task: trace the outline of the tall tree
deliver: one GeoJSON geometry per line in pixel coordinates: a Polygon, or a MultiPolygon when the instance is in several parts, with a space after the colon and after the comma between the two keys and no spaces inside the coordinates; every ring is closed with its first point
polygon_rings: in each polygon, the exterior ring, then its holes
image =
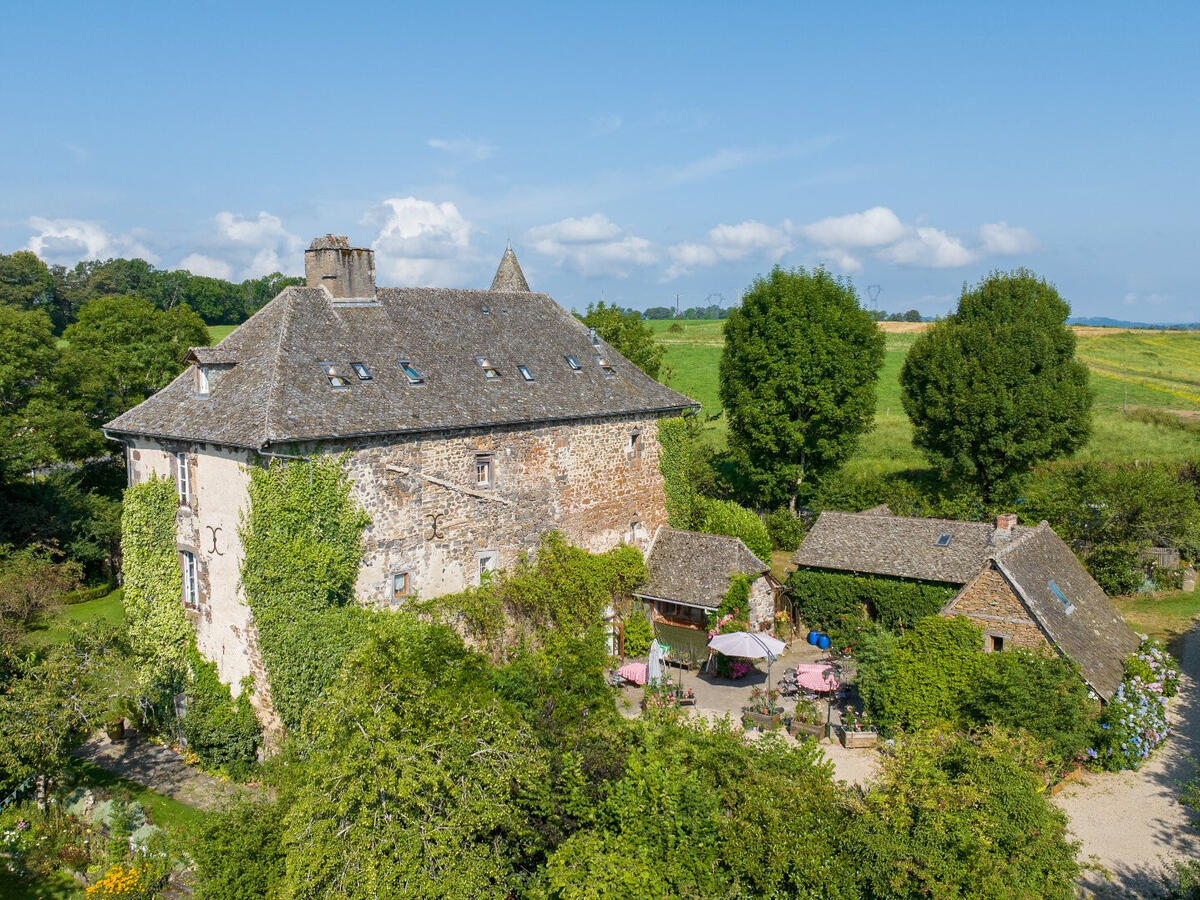
{"type": "Polygon", "coordinates": [[[956,312],[920,336],[910,350],[901,373],[902,402],[914,428],[913,444],[950,479],[974,484],[988,500],[1039,462],[1069,455],[1084,444],[1089,435],[1092,397],[1086,367],[1075,359],[1075,336],[1065,324],[1071,309],[1053,286],[1026,269],[993,274],[973,288],[964,290],[956,312]]]}
{"type": "Polygon", "coordinates": [[[596,330],[597,335],[611,345],[652,378],[658,379],[664,352],[663,346],[657,342],[651,330],[636,311],[622,309],[616,306],[607,306],[603,300],[596,304],[589,304],[586,314],[581,318],[584,324],[596,330]]]}
{"type": "Polygon", "coordinates": [[[9,305],[24,309],[42,309],[49,314],[52,307],[55,290],[54,278],[45,263],[30,251],[18,251],[9,255],[0,254],[0,304],[9,305]]]}
{"type": "Polygon", "coordinates": [[[884,338],[867,311],[863,310],[852,285],[820,269],[812,271],[775,268],[767,277],[757,279],[725,323],[725,344],[720,366],[720,396],[729,420],[730,442],[757,502],[771,506],[793,501],[804,479],[833,471],[849,457],[873,422],[876,384],[884,356],[884,338]]]}
{"type": "Polygon", "coordinates": [[[89,421],[96,427],[137,404],[170,382],[183,369],[183,360],[190,346],[208,345],[209,335],[203,320],[184,304],[165,311],[157,310],[149,300],[129,297],[101,297],[87,303],[80,311],[78,321],[68,327],[64,335],[69,345],[64,353],[63,366],[75,386],[89,421]]]}

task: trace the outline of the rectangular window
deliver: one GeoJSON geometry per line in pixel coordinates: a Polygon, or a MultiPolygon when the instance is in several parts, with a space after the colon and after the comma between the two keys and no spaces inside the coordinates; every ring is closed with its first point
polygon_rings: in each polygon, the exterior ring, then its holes
{"type": "Polygon", "coordinates": [[[988,635],[988,646],[987,648],[989,652],[1002,652],[1004,649],[1004,637],[997,635],[988,635]]]}
{"type": "Polygon", "coordinates": [[[597,362],[606,376],[612,376],[616,373],[613,367],[606,358],[601,357],[597,357],[597,362]]]}
{"type": "Polygon", "coordinates": [[[476,357],[477,362],[483,370],[486,379],[497,379],[501,377],[501,372],[484,357],[476,357]]]}
{"type": "Polygon", "coordinates": [[[525,381],[533,381],[534,379],[530,369],[525,365],[518,365],[517,367],[520,374],[525,381]]]}
{"type": "Polygon", "coordinates": [[[331,387],[340,388],[348,387],[348,383],[345,378],[341,375],[335,365],[327,362],[320,363],[321,368],[331,387]]]}
{"type": "Polygon", "coordinates": [[[491,457],[487,456],[477,456],[475,460],[475,482],[478,487],[490,487],[493,482],[493,462],[491,457]]]}
{"type": "Polygon", "coordinates": [[[582,368],[577,358],[573,356],[566,356],[565,358],[572,371],[576,372],[580,372],[582,368]]]}
{"type": "Polygon", "coordinates": [[[403,599],[410,596],[410,574],[406,572],[397,573],[392,576],[392,589],[393,599],[403,599]]]}
{"type": "Polygon", "coordinates": [[[478,578],[480,584],[486,583],[497,569],[496,555],[493,551],[486,551],[478,554],[478,578]]]}
{"type": "Polygon", "coordinates": [[[191,489],[189,455],[185,452],[177,452],[175,456],[176,479],[178,502],[180,506],[191,506],[191,489]]]}
{"type": "Polygon", "coordinates": [[[183,600],[185,605],[195,608],[200,605],[199,587],[196,556],[190,551],[185,550],[181,553],[183,565],[183,600]]]}
{"type": "Polygon", "coordinates": [[[952,533],[941,533],[936,540],[936,546],[943,547],[949,546],[952,539],[952,533]]]}
{"type": "Polygon", "coordinates": [[[359,362],[354,362],[351,365],[360,381],[371,381],[373,376],[370,369],[365,363],[359,362]]]}
{"type": "Polygon", "coordinates": [[[629,452],[634,460],[640,459],[642,450],[641,431],[634,431],[630,436],[629,452]]]}
{"type": "Polygon", "coordinates": [[[409,383],[414,385],[424,383],[424,376],[406,359],[399,360],[399,362],[408,379],[409,383]]]}
{"type": "Polygon", "coordinates": [[[210,386],[207,368],[201,365],[196,365],[196,393],[202,395],[207,395],[210,391],[210,386]]]}

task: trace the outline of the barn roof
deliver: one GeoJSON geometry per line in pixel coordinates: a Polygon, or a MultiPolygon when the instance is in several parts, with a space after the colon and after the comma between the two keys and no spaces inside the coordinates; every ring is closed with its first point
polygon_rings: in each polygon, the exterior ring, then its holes
{"type": "Polygon", "coordinates": [[[769,571],[769,566],[754,555],[738,537],[684,531],[663,527],[656,534],[647,559],[648,578],[634,591],[634,595],[717,609],[729,588],[731,575],[739,573],[756,578],[769,571]]]}
{"type": "Polygon", "coordinates": [[[1032,529],[1022,526],[1012,527],[1010,539],[1000,537],[992,523],[904,517],[887,514],[885,506],[862,513],[823,511],[794,556],[794,562],[801,567],[881,575],[952,584],[964,584],[976,575],[997,546],[1032,529]]]}
{"type": "MultiPolygon", "coordinates": [[[[104,426],[114,436],[135,435],[208,442],[258,449],[274,444],[678,411],[697,407],[693,401],[648,377],[546,295],[525,288],[519,291],[424,288],[379,288],[374,299],[338,303],[323,288],[289,287],[215,347],[193,349],[190,360],[223,367],[208,396],[197,396],[192,372],[187,370],[161,391],[104,426]],[[342,384],[335,387],[324,369],[330,365],[342,384]],[[368,379],[355,372],[354,363],[365,364],[368,379]]],[[[507,286],[525,282],[514,256],[507,286]]],[[[497,279],[507,270],[503,260],[497,279]]]]}

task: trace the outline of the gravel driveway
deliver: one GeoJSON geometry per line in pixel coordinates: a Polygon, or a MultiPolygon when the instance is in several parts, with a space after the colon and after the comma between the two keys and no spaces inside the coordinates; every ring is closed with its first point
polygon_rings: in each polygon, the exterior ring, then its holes
{"type": "Polygon", "coordinates": [[[1191,826],[1188,810],[1178,802],[1183,785],[1195,774],[1200,756],[1200,628],[1195,628],[1183,638],[1180,659],[1183,675],[1180,690],[1172,705],[1170,717],[1174,733],[1157,756],[1137,772],[1095,773],[1065,789],[1056,800],[1069,816],[1073,835],[1082,842],[1081,859],[1095,857],[1104,870],[1088,873],[1082,884],[1099,898],[1160,896],[1161,876],[1175,860],[1188,856],[1200,859],[1200,833],[1191,826]]]}

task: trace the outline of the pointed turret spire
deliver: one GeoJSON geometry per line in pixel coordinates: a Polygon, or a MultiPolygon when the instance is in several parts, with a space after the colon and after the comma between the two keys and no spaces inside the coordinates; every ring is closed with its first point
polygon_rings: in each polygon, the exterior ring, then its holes
{"type": "Polygon", "coordinates": [[[529,292],[530,289],[516,256],[509,243],[503,255],[497,270],[490,289],[494,291],[529,292]]]}

